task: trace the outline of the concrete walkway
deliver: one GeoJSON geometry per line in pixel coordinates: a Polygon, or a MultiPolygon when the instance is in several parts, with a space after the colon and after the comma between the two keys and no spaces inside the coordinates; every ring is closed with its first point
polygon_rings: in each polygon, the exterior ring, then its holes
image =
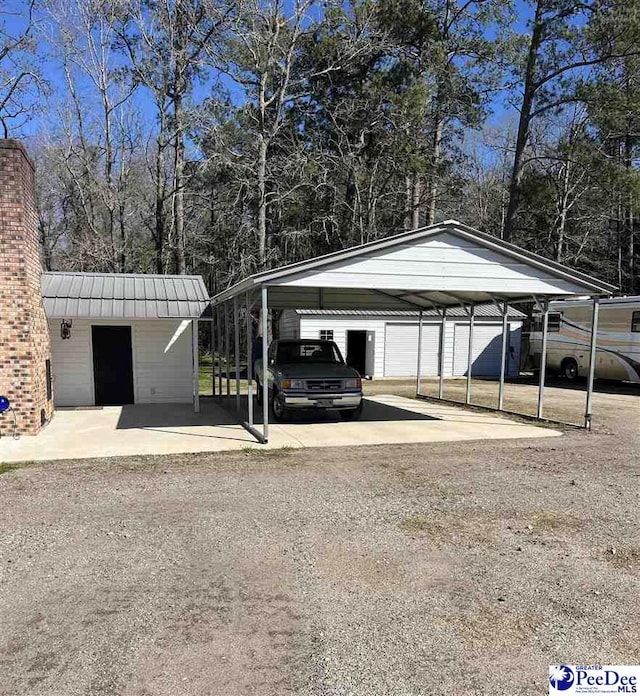
{"type": "MultiPolygon", "coordinates": [[[[13,440],[4,428],[0,444],[0,462],[35,461],[134,455],[147,455],[234,450],[250,447],[263,449],[227,410],[209,400],[202,400],[200,414],[194,414],[190,406],[183,404],[142,405],[57,411],[51,423],[37,436],[13,440]]],[[[268,448],[293,447],[319,447],[547,437],[561,436],[559,431],[515,421],[490,413],[475,412],[459,407],[387,395],[366,398],[362,419],[357,422],[343,422],[336,415],[319,413],[297,416],[294,421],[283,424],[271,424],[268,448]]]]}

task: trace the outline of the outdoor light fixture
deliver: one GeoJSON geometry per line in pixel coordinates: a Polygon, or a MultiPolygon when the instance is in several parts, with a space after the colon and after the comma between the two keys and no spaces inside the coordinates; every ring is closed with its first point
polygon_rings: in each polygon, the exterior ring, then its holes
{"type": "Polygon", "coordinates": [[[63,340],[70,339],[71,337],[72,320],[67,320],[63,319],[61,322],[60,335],[63,340]]]}

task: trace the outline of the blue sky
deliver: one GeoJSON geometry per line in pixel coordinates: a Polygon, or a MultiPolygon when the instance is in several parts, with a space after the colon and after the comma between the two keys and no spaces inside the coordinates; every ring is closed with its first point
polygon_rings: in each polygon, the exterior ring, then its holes
{"type": "MultiPolygon", "coordinates": [[[[27,0],[0,0],[1,5],[0,14],[0,20],[4,23],[7,30],[13,34],[20,32],[26,24],[26,9],[28,5],[27,0]]],[[[53,97],[64,94],[65,89],[63,75],[56,59],[43,58],[40,67],[41,73],[48,84],[53,97]]],[[[42,109],[23,129],[23,136],[30,137],[36,136],[44,127],[45,131],[48,125],[52,124],[52,114],[42,109]]],[[[513,109],[504,104],[504,94],[498,94],[491,104],[493,113],[489,123],[498,124],[513,116],[513,109]]],[[[520,32],[526,31],[528,20],[531,16],[531,5],[525,0],[515,0],[517,19],[515,29],[520,32]]],[[[142,89],[136,97],[137,106],[144,117],[154,118],[154,108],[149,94],[142,89]]],[[[208,83],[196,87],[194,97],[198,100],[208,95],[212,86],[208,83]]],[[[40,51],[45,57],[50,48],[44,38],[40,38],[40,51]]],[[[228,79],[223,81],[231,91],[241,94],[239,90],[235,90],[233,85],[228,79]]],[[[46,18],[42,16],[38,19],[46,33],[46,18]]]]}

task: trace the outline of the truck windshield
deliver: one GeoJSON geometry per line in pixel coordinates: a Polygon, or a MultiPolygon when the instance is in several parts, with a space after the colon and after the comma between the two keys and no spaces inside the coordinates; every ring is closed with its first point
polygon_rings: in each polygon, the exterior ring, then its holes
{"type": "Polygon", "coordinates": [[[342,357],[335,343],[327,341],[292,341],[290,342],[279,342],[277,351],[276,362],[281,363],[314,362],[337,363],[343,363],[342,357]]]}

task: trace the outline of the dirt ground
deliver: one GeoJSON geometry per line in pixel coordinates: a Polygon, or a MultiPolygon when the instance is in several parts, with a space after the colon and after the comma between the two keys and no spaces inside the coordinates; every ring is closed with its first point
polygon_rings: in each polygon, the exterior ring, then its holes
{"type": "MultiPolygon", "coordinates": [[[[83,461],[0,469],[0,695],[73,695],[77,694],[266,696],[286,694],[352,696],[439,694],[498,695],[547,693],[547,665],[558,663],[638,664],[640,660],[640,389],[601,385],[594,401],[596,430],[590,434],[575,430],[553,439],[234,453],[83,461]]],[[[582,418],[583,392],[552,387],[547,393],[548,414],[568,421],[582,418]]],[[[535,408],[535,386],[519,383],[508,385],[508,402],[535,408]]],[[[411,393],[412,385],[381,382],[366,387],[379,393],[411,393]]],[[[475,399],[493,399],[495,384],[475,383],[475,399]]],[[[450,395],[463,388],[463,383],[447,384],[450,395]]]]}

